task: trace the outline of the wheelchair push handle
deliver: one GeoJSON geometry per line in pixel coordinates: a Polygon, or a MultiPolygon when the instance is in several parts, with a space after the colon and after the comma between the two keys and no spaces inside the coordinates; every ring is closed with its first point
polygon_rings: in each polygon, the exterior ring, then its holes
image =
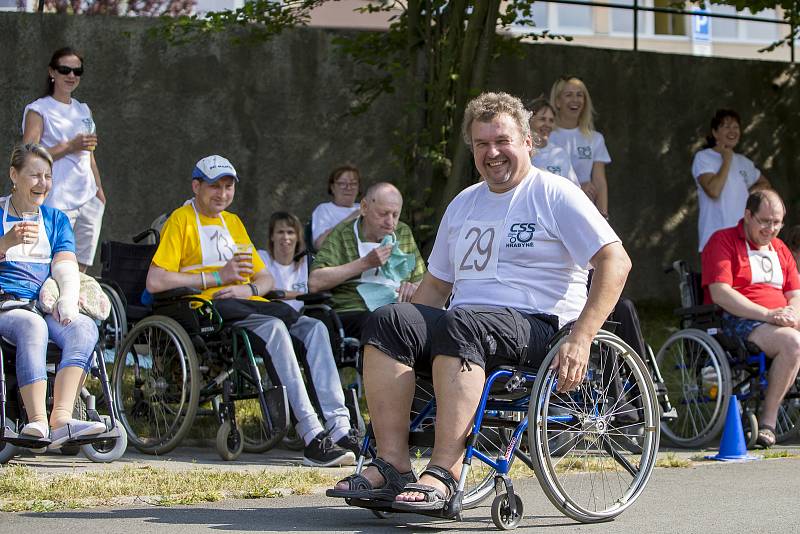
{"type": "Polygon", "coordinates": [[[146,239],[148,236],[152,235],[154,239],[156,244],[158,244],[160,239],[160,235],[157,229],[149,228],[132,237],[132,241],[135,243],[139,243],[146,239]]]}

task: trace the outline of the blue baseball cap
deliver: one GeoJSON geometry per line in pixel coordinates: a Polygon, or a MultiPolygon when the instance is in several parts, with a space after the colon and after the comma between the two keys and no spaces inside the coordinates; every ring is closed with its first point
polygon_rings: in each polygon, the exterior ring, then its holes
{"type": "Polygon", "coordinates": [[[224,177],[229,176],[233,178],[237,183],[239,180],[236,171],[230,161],[223,157],[218,155],[212,155],[203,158],[197,162],[192,174],[192,179],[201,179],[208,183],[213,183],[224,177]]]}

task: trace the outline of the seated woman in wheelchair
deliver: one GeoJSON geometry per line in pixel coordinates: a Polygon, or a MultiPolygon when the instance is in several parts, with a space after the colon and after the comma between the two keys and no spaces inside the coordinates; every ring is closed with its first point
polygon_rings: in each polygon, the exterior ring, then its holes
{"type": "Polygon", "coordinates": [[[613,230],[581,190],[562,178],[534,168],[530,162],[531,137],[529,115],[519,99],[504,93],[485,93],[468,104],[463,123],[464,138],[473,152],[475,165],[484,180],[462,191],[450,204],[439,227],[426,275],[411,302],[391,305],[378,309],[365,329],[364,382],[379,458],[361,474],[348,476],[326,494],[335,497],[391,501],[394,509],[429,513],[441,511],[454,492],[461,470],[465,441],[479,401],[487,372],[502,364],[538,369],[545,356],[547,343],[561,325],[576,321],[557,358],[559,390],[568,391],[580,385],[586,373],[591,342],[617,301],[630,268],[630,260],[613,230]],[[417,483],[408,458],[409,416],[417,371],[432,372],[436,399],[435,446],[428,466],[417,483]],[[586,287],[589,263],[595,268],[594,280],[587,300],[586,287]],[[442,308],[452,295],[448,310],[442,308]]]}
{"type": "Polygon", "coordinates": [[[0,285],[2,289],[0,311],[0,334],[15,345],[16,376],[28,422],[19,433],[41,446],[59,446],[70,439],[103,433],[106,429],[103,423],[71,419],[76,396],[91,365],[93,351],[98,339],[98,329],[93,320],[79,313],[79,274],[75,253],[74,236],[67,217],[61,212],[44,204],[52,185],[52,156],[39,144],[24,144],[15,147],[11,157],[10,178],[13,184],[11,195],[2,200],[2,237],[0,241],[0,285]],[[48,426],[46,410],[47,378],[45,357],[49,339],[63,350],[56,375],[53,393],[54,401],[48,426]],[[41,316],[33,306],[43,284],[50,275],[57,282],[60,292],[52,314],[41,316]]]}
{"type": "Polygon", "coordinates": [[[783,202],[776,192],[769,190],[758,190],[749,195],[742,220],[736,226],[715,232],[702,252],[702,286],[708,289],[707,299],[723,309],[723,330],[726,336],[746,340],[755,344],[772,360],[766,394],[759,420],[758,444],[767,448],[775,444],[775,426],[779,407],[786,393],[794,382],[800,367],[800,280],[795,261],[789,249],[777,236],[783,224],[785,209],[783,202]]]}
{"type": "Polygon", "coordinates": [[[286,212],[276,212],[271,215],[268,225],[268,246],[266,251],[258,250],[259,254],[275,282],[274,289],[285,292],[284,302],[299,312],[304,304],[295,298],[308,292],[308,262],[304,253],[305,249],[302,224],[296,215],[286,212]]]}

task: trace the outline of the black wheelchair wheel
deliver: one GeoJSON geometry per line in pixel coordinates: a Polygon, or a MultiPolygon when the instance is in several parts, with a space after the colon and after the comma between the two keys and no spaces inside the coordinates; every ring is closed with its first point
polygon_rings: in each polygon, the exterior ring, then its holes
{"type": "Polygon", "coordinates": [[[119,419],[128,436],[128,441],[142,452],[149,454],[164,454],[175,448],[191,428],[198,408],[200,385],[201,380],[196,353],[188,334],[175,320],[165,316],[151,316],[140,321],[128,334],[117,352],[114,364],[113,381],[114,400],[119,419]]]}
{"type": "Polygon", "coordinates": [[[674,333],[659,350],[656,359],[671,401],[677,412],[677,418],[661,421],[661,428],[665,439],[673,445],[686,448],[702,446],[714,439],[720,432],[724,424],[731,392],[731,369],[725,352],[716,340],[704,331],[693,329],[687,329],[674,333]]]}
{"type": "MultiPolygon", "coordinates": [[[[236,421],[242,435],[243,451],[251,453],[260,453],[268,451],[280,443],[286,433],[284,428],[270,428],[264,417],[254,384],[241,378],[236,380],[237,398],[234,402],[236,411],[236,421]]],[[[258,370],[261,386],[267,398],[268,408],[273,411],[287,408],[273,405],[277,398],[269,393],[275,386],[268,374],[263,358],[258,355],[254,355],[258,370]]]]}
{"type": "Polygon", "coordinates": [[[529,410],[529,427],[530,449],[536,475],[545,494],[562,513],[578,521],[589,523],[609,520],[621,513],[635,501],[644,489],[654,468],[659,442],[659,410],[654,386],[646,364],[633,350],[613,334],[600,331],[592,342],[587,375],[575,391],[564,393],[557,392],[558,380],[557,372],[549,369],[561,346],[563,339],[553,347],[545,359],[533,387],[529,410]],[[565,433],[571,435],[569,451],[553,451],[554,437],[565,433]],[[636,446],[638,452],[630,452],[631,446],[625,446],[632,433],[639,436],[636,446]],[[554,415],[550,407],[559,407],[566,415],[554,415]]]}
{"type": "Polygon", "coordinates": [[[223,460],[230,461],[235,460],[242,452],[244,448],[244,440],[239,428],[234,430],[230,421],[224,421],[218,430],[216,437],[216,448],[223,460]]]}
{"type": "Polygon", "coordinates": [[[510,502],[508,494],[502,494],[496,496],[491,505],[491,515],[495,526],[502,530],[513,530],[518,526],[523,517],[523,504],[519,494],[514,494],[515,509],[515,513],[511,512],[510,502]]]}
{"type": "Polygon", "coordinates": [[[111,303],[111,310],[108,317],[104,320],[99,322],[100,339],[100,343],[105,361],[114,361],[116,352],[128,331],[127,322],[127,318],[124,305],[121,298],[117,292],[112,286],[105,282],[100,281],[99,284],[111,303]]]}

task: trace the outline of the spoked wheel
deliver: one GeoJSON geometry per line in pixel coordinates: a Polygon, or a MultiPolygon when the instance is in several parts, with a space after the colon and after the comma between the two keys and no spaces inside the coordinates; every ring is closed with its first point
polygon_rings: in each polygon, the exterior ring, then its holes
{"type": "MultiPolygon", "coordinates": [[[[286,412],[287,408],[281,395],[277,395],[277,391],[273,391],[274,385],[267,372],[264,359],[256,354],[255,359],[259,374],[258,378],[250,376],[249,368],[244,375],[238,375],[235,380],[236,397],[234,401],[237,426],[242,435],[243,451],[251,453],[262,453],[274,448],[284,437],[286,430],[280,425],[280,421],[275,421],[278,417],[273,417],[273,423],[279,427],[270,427],[265,419],[258,396],[257,387],[259,381],[264,392],[270,413],[275,414],[281,410],[286,412]]],[[[279,418],[285,421],[287,416],[284,412],[279,418]]],[[[279,391],[283,388],[274,388],[279,391]]]]}
{"type": "Polygon", "coordinates": [[[165,316],[151,316],[140,321],[128,334],[118,350],[114,364],[113,383],[114,398],[120,422],[127,433],[129,442],[142,452],[149,454],[165,454],[176,447],[192,426],[198,407],[200,380],[197,357],[191,341],[184,329],[174,320],[165,316]]]}
{"type": "Polygon", "coordinates": [[[99,328],[102,351],[104,360],[110,363],[114,361],[116,352],[128,331],[127,324],[127,318],[124,305],[121,298],[115,289],[107,283],[101,281],[99,284],[111,303],[111,310],[108,317],[104,320],[100,322],[99,328]]]}
{"type": "Polygon", "coordinates": [[[703,330],[687,329],[673,334],[659,351],[656,358],[671,401],[677,412],[677,418],[661,421],[661,428],[666,439],[672,444],[682,447],[696,447],[704,445],[716,437],[723,426],[731,393],[731,372],[726,354],[717,341],[703,330]]]}
{"type": "MultiPolygon", "coordinates": [[[[464,509],[475,507],[492,494],[494,490],[494,482],[495,470],[479,460],[475,459],[471,464],[464,490],[462,505],[464,509]]],[[[411,435],[410,456],[413,469],[419,476],[427,465],[433,449],[435,408],[412,431],[411,435]]],[[[489,427],[484,427],[474,447],[490,458],[495,458],[504,455],[509,440],[506,432],[499,428],[489,427]]],[[[417,379],[414,401],[412,405],[411,419],[414,420],[434,396],[432,384],[424,379],[417,379]]]]}
{"type": "Polygon", "coordinates": [[[781,443],[798,434],[798,424],[800,424],[800,389],[795,381],[795,383],[786,395],[779,408],[776,424],[776,430],[775,432],[776,442],[781,443]]]}
{"type": "Polygon", "coordinates": [[[656,459],[659,437],[659,410],[653,383],[646,365],[627,345],[614,335],[600,331],[592,342],[587,376],[574,392],[557,393],[557,371],[548,370],[564,339],[550,350],[541,368],[548,371],[538,374],[532,393],[529,411],[529,428],[530,446],[536,474],[542,488],[553,504],[565,515],[582,522],[597,522],[612,519],[631,505],[642,492],[652,472],[656,459]],[[555,454],[551,447],[561,442],[554,439],[563,434],[569,434],[570,449],[555,454]],[[639,453],[631,453],[630,434],[640,436],[635,443],[639,453]]]}

